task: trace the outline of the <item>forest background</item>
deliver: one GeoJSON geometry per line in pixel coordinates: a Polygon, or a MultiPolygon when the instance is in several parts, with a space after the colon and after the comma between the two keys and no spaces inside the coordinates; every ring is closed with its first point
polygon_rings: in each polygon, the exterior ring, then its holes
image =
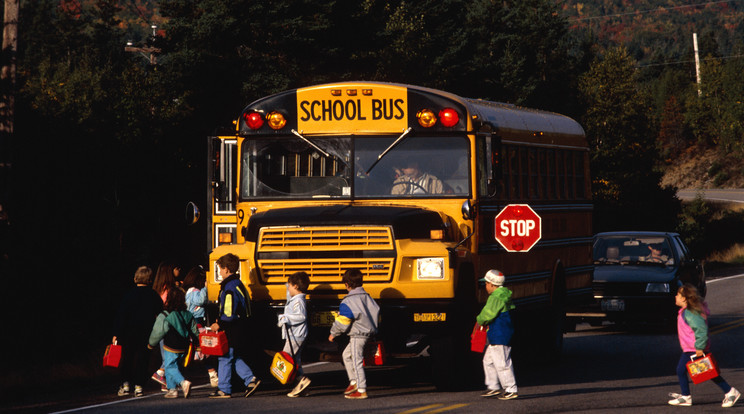
{"type": "MultiPolygon", "coordinates": [[[[744,0],[697,2],[670,0],[563,0],[421,0],[416,2],[369,0],[274,0],[270,3],[251,0],[37,0],[20,2],[17,54],[3,51],[3,60],[17,59],[17,82],[1,86],[15,95],[14,133],[0,140],[0,159],[13,167],[0,170],[0,202],[9,218],[0,224],[0,274],[5,284],[4,316],[13,323],[21,322],[25,341],[2,341],[3,367],[30,372],[28,359],[17,356],[43,349],[54,340],[54,352],[39,353],[38,366],[63,356],[70,364],[90,362],[91,349],[100,354],[111,337],[110,322],[123,292],[129,288],[137,265],[156,267],[161,260],[175,260],[185,269],[206,262],[207,246],[205,221],[189,227],[184,219],[187,201],[206,205],[206,137],[228,127],[248,103],[268,94],[319,83],[352,80],[390,81],[438,88],[467,97],[488,99],[558,112],[579,120],[590,142],[596,230],[631,229],[680,231],[701,259],[738,245],[744,237],[742,212],[717,209],[701,199],[683,204],[675,197],[676,187],[741,187],[744,182],[744,76],[744,0]],[[698,37],[701,81],[697,83],[692,34],[698,37]],[[158,48],[157,54],[125,51],[128,42],[139,49],[158,48]]],[[[1,384],[2,393],[15,393],[14,384],[1,384]]]]}

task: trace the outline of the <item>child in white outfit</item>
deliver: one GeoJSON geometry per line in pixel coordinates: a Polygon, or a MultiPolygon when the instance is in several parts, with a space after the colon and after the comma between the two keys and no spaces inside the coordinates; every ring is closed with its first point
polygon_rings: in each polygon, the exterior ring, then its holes
{"type": "Polygon", "coordinates": [[[289,397],[297,397],[301,396],[311,381],[303,373],[301,362],[301,354],[308,331],[307,312],[305,297],[309,284],[309,275],[305,272],[296,272],[289,276],[287,284],[287,300],[283,314],[279,315],[278,320],[278,326],[287,328],[282,330],[282,336],[285,340],[283,351],[291,355],[297,368],[296,384],[293,390],[286,395],[289,397]]]}

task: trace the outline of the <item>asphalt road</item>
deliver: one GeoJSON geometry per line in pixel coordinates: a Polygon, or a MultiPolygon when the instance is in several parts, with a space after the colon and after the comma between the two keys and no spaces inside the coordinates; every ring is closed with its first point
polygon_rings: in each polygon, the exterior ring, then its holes
{"type": "MultiPolygon", "coordinates": [[[[195,373],[203,380],[194,379],[196,386],[189,399],[166,400],[160,392],[149,392],[144,398],[117,398],[114,389],[109,393],[37,407],[32,411],[49,412],[137,413],[142,412],[216,413],[223,412],[293,413],[340,413],[355,412],[388,413],[474,413],[504,411],[516,413],[597,412],[637,413],[642,412],[678,412],[686,409],[667,406],[668,392],[679,392],[675,370],[680,351],[675,332],[667,328],[651,327],[630,329],[608,324],[601,327],[580,326],[578,331],[566,335],[563,359],[553,364],[541,365],[525,360],[514,360],[520,396],[518,400],[502,401],[482,398],[480,386],[461,392],[438,392],[428,383],[425,364],[368,369],[369,399],[357,401],[344,399],[342,393],[347,381],[339,363],[313,364],[306,369],[313,381],[309,388],[310,395],[303,398],[286,398],[286,390],[269,381],[252,397],[215,400],[207,398],[206,374],[195,373]]],[[[722,368],[722,374],[730,384],[744,391],[744,304],[744,274],[710,281],[707,299],[712,313],[710,322],[713,352],[722,368]]],[[[719,412],[723,393],[710,381],[692,387],[694,412],[719,412]]],[[[744,410],[744,398],[733,409],[744,410]]]]}
{"type": "Polygon", "coordinates": [[[677,191],[677,196],[682,200],[692,200],[696,198],[699,193],[704,199],[711,201],[725,202],[740,203],[744,203],[744,190],[740,189],[682,189],[677,191]]]}

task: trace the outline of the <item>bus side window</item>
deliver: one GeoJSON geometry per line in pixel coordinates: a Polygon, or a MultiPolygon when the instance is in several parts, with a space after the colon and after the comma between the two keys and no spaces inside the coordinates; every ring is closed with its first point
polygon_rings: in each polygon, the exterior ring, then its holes
{"type": "Polygon", "coordinates": [[[500,182],[503,178],[502,155],[501,141],[500,137],[494,136],[489,133],[478,133],[478,143],[480,141],[478,158],[480,159],[478,168],[479,182],[477,189],[483,195],[494,196],[500,187],[500,182]]]}

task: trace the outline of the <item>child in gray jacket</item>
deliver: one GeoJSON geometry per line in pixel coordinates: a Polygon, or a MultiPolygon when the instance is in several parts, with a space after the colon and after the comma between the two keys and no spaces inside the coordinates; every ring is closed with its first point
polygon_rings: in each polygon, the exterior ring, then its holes
{"type": "Polygon", "coordinates": [[[377,333],[379,313],[379,306],[363,288],[363,275],[359,269],[349,269],[344,274],[342,279],[349,293],[342,301],[337,315],[330,331],[329,341],[334,341],[335,337],[344,334],[348,334],[350,338],[349,344],[345,348],[342,355],[344,364],[350,383],[344,393],[347,399],[367,399],[366,378],[363,366],[364,347],[369,338],[377,333]]]}

